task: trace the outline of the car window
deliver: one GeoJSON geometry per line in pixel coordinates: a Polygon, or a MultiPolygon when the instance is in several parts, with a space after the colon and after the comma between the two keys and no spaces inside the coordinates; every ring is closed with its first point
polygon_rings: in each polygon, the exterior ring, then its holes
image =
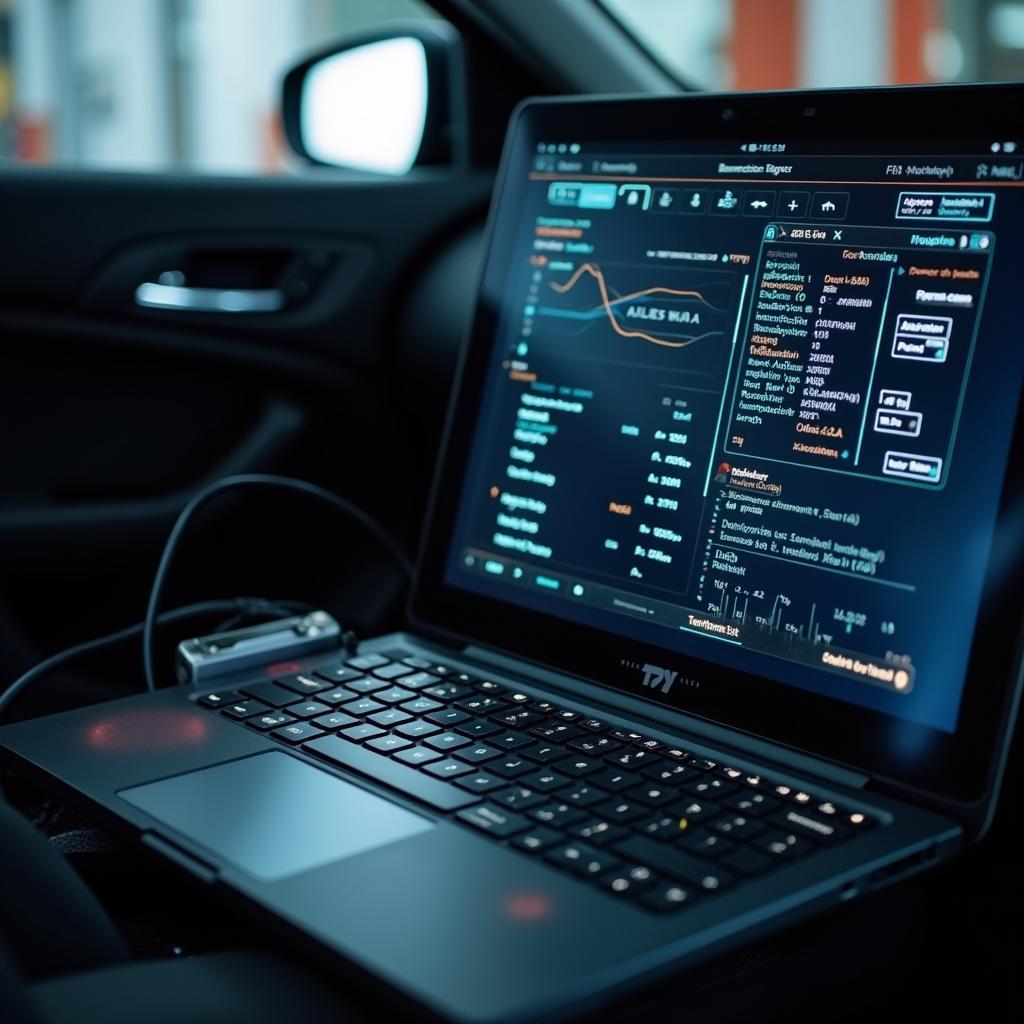
{"type": "Polygon", "coordinates": [[[660,63],[685,84],[708,89],[769,89],[969,80],[1006,80],[1024,78],[1024,2],[993,0],[728,0],[596,0],[660,63]]]}
{"type": "Polygon", "coordinates": [[[0,0],[0,158],[10,161],[110,169],[267,174],[281,172],[289,162],[280,125],[278,93],[283,72],[308,53],[348,35],[382,28],[389,22],[436,16],[422,0],[0,0]]]}

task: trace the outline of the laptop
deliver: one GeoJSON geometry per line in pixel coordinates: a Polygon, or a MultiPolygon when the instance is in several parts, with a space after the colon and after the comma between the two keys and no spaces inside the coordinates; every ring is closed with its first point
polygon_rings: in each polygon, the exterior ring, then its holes
{"type": "Polygon", "coordinates": [[[1024,231],[1024,88],[998,85],[894,90],[527,101],[512,119],[494,200],[474,320],[462,357],[409,611],[410,630],[258,671],[212,693],[179,686],[0,728],[4,755],[200,881],[336,966],[354,968],[420,1011],[459,1021],[511,1021],[580,1013],[618,992],[935,865],[984,833],[993,813],[1021,686],[1022,471],[1019,235],[1024,231]]]}

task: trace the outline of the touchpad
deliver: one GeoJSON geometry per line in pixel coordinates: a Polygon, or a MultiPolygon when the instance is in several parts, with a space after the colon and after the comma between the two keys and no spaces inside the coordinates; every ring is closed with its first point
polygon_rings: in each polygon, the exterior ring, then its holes
{"type": "Polygon", "coordinates": [[[415,835],[433,827],[432,822],[368,791],[281,752],[273,751],[120,791],[119,796],[231,864],[264,880],[274,880],[415,835]]]}

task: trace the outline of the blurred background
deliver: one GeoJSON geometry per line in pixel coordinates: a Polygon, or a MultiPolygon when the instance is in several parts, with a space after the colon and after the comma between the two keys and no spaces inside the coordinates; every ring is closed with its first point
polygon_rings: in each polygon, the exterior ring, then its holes
{"type": "MultiPolygon", "coordinates": [[[[347,34],[367,31],[393,20],[437,16],[419,0],[0,0],[0,160],[117,169],[258,174],[279,173],[288,166],[276,108],[280,76],[298,58],[347,34]]],[[[683,85],[707,89],[752,89],[1024,78],[1024,3],[1007,0],[574,0],[583,4],[599,3],[633,33],[683,85]]]]}

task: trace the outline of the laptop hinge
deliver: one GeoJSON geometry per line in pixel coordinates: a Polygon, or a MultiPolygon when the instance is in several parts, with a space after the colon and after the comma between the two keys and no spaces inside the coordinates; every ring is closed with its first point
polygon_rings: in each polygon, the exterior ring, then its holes
{"type": "Polygon", "coordinates": [[[769,761],[804,775],[811,775],[828,782],[850,788],[864,788],[869,780],[869,776],[809,754],[793,750],[760,738],[670,709],[657,707],[652,704],[578,678],[551,671],[523,660],[469,644],[462,651],[463,656],[512,674],[533,679],[547,686],[576,696],[595,708],[605,707],[640,723],[645,721],[662,730],[693,735],[705,740],[713,746],[728,748],[759,761],[769,761]]]}

